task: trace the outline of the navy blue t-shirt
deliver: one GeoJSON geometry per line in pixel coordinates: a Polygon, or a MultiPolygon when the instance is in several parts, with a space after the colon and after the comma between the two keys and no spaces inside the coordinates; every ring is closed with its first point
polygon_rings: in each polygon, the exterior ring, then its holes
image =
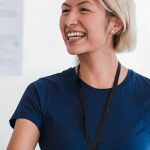
{"type": "MultiPolygon", "coordinates": [[[[40,136],[39,143],[41,150],[87,150],[87,146],[86,141],[84,134],[84,126],[82,117],[81,113],[80,104],[79,98],[77,90],[77,84],[76,80],[77,76],[74,68],[69,68],[71,69],[66,70],[61,73],[42,78],[30,84],[27,88],[15,112],[10,120],[10,125],[14,128],[15,120],[19,118],[25,118],[33,122],[38,128],[40,132],[40,136]]],[[[138,74],[131,70],[129,70],[127,75],[125,79],[122,83],[118,85],[114,95],[110,113],[104,129],[104,131],[101,140],[99,141],[97,150],[150,150],[150,80],[138,74]]],[[[90,137],[92,142],[95,137],[97,129],[99,125],[99,120],[101,119],[105,104],[106,98],[111,89],[100,89],[94,88],[90,86],[81,80],[80,81],[85,93],[85,105],[86,103],[85,111],[89,129],[90,129],[90,137]]]]}

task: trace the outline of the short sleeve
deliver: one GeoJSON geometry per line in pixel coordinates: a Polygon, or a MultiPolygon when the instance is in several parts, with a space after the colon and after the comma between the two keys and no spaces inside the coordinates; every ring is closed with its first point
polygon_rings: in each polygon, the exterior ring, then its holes
{"type": "Polygon", "coordinates": [[[41,98],[39,95],[43,95],[43,98],[44,98],[44,93],[41,94],[40,92],[42,92],[43,90],[41,86],[41,91],[40,90],[40,86],[39,88],[37,84],[31,83],[26,89],[16,109],[14,113],[9,121],[10,124],[13,129],[15,125],[16,119],[23,118],[29,120],[35,124],[38,128],[40,130],[41,130],[43,117],[42,104],[43,106],[44,99],[42,99],[41,98]]]}

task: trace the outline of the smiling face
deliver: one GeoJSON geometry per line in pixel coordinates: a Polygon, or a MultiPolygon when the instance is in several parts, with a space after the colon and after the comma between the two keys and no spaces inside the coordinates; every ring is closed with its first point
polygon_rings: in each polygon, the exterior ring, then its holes
{"type": "Polygon", "coordinates": [[[112,42],[111,43],[112,37],[109,33],[110,33],[110,29],[108,20],[106,16],[106,12],[102,5],[96,0],[66,0],[62,5],[62,14],[60,20],[60,27],[64,41],[67,47],[69,53],[78,55],[79,54],[92,52],[97,50],[104,49],[107,47],[111,46],[112,42]]]}

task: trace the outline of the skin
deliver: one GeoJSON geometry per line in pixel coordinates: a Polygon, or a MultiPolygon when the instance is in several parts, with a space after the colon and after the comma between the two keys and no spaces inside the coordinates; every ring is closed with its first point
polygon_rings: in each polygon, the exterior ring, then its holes
{"type": "MultiPolygon", "coordinates": [[[[77,55],[80,60],[80,78],[85,82],[91,86],[98,88],[108,88],[112,87],[112,85],[117,66],[118,59],[117,59],[115,51],[113,47],[112,40],[114,34],[121,30],[122,26],[121,22],[118,18],[112,17],[109,22],[106,16],[106,12],[102,5],[96,0],[66,0],[62,7],[62,14],[60,18],[60,29],[62,33],[62,36],[66,45],[67,49],[70,54],[77,55]],[[79,40],[71,42],[67,40],[66,36],[66,32],[70,31],[81,31],[86,33],[85,37],[79,40]]],[[[40,136],[40,133],[36,125],[30,121],[25,119],[17,119],[13,133],[8,146],[6,150],[34,150],[40,136]]],[[[128,69],[122,66],[119,81],[119,85],[123,81],[127,74],[128,69]]]]}
{"type": "MultiPolygon", "coordinates": [[[[117,66],[118,59],[117,59],[115,51],[112,43],[112,39],[115,33],[119,32],[122,28],[122,24],[119,18],[113,17],[110,19],[107,18],[105,9],[98,0],[66,0],[62,7],[62,14],[60,20],[60,27],[65,44],[69,53],[78,56],[80,61],[80,77],[83,81],[92,86],[96,88],[108,88],[112,87],[112,85],[117,66]],[[67,40],[66,35],[66,31],[81,31],[86,32],[86,36],[82,39],[76,42],[72,43],[67,40]]],[[[127,74],[128,69],[122,66],[119,81],[120,84],[124,79],[127,74]]]]}
{"type": "Polygon", "coordinates": [[[17,119],[16,122],[14,130],[10,140],[9,145],[8,144],[7,150],[34,150],[39,138],[40,134],[38,129],[35,124],[34,125],[31,121],[24,119],[17,119]]]}
{"type": "Polygon", "coordinates": [[[63,5],[62,7],[62,11],[67,10],[68,10],[68,13],[62,13],[62,15],[60,19],[60,28],[62,32],[63,38],[67,46],[68,52],[72,54],[81,54],[93,51],[94,50],[102,49],[102,48],[106,46],[107,36],[107,26],[108,22],[106,19],[105,15],[105,11],[98,3],[91,1],[87,1],[90,3],[82,3],[82,4],[78,6],[76,5],[80,4],[81,0],[74,1],[72,0],[67,0],[66,3],[70,5],[70,7],[63,5]],[[81,31],[86,32],[87,36],[82,40],[78,42],[73,44],[69,44],[66,40],[64,30],[66,30],[81,31]],[[88,11],[84,10],[81,9],[86,8],[87,10],[88,11]],[[96,30],[99,28],[99,31],[96,30]],[[100,34],[97,33],[99,32],[100,34]]]}

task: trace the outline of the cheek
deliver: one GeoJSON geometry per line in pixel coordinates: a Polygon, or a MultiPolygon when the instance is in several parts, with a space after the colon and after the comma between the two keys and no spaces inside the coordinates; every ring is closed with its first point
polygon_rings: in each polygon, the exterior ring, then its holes
{"type": "Polygon", "coordinates": [[[107,35],[107,31],[106,22],[103,22],[105,21],[98,19],[100,18],[95,18],[97,19],[91,20],[91,22],[88,27],[88,38],[92,40],[94,42],[95,40],[95,42],[99,40],[99,42],[104,39],[105,39],[107,35]],[[95,21],[96,20],[98,21],[95,21]]]}
{"type": "Polygon", "coordinates": [[[63,18],[60,18],[59,27],[63,38],[65,41],[64,28],[65,22],[63,18]]]}
{"type": "Polygon", "coordinates": [[[88,32],[88,37],[87,37],[91,42],[95,43],[96,42],[101,42],[104,38],[105,40],[106,34],[105,30],[104,32],[104,28],[102,28],[99,24],[98,26],[94,25],[88,32]]]}
{"type": "Polygon", "coordinates": [[[64,31],[65,21],[66,19],[65,18],[61,16],[60,19],[59,23],[60,29],[63,34],[64,31]]]}
{"type": "Polygon", "coordinates": [[[63,20],[64,19],[60,18],[59,25],[61,31],[62,33],[63,25],[63,20]]]}

